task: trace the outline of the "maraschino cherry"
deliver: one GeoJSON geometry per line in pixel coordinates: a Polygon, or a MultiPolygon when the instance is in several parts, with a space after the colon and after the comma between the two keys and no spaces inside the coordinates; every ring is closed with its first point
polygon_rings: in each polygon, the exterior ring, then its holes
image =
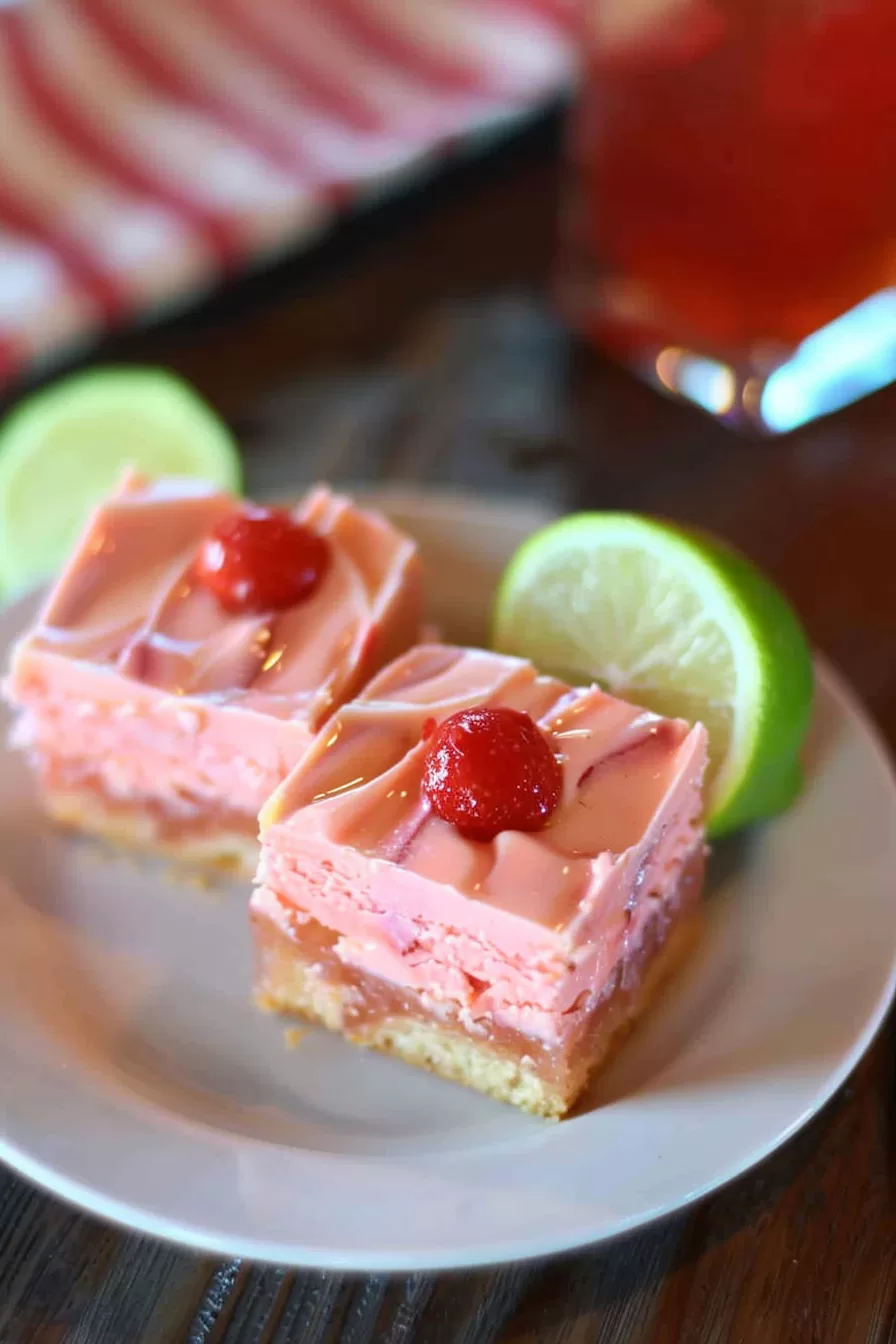
{"type": "Polygon", "coordinates": [[[470,840],[489,841],[504,830],[535,831],[545,827],[560,803],[563,780],[562,769],[540,729],[528,714],[506,707],[485,707],[460,711],[445,719],[427,738],[422,788],[434,812],[470,840]]]}
{"type": "Polygon", "coordinates": [[[248,506],[219,521],[202,543],[195,567],[198,580],[213,593],[222,607],[231,614],[244,614],[286,609],[308,599],[318,587],[330,563],[330,550],[327,541],[305,525],[294,520],[287,510],[248,506]]]}

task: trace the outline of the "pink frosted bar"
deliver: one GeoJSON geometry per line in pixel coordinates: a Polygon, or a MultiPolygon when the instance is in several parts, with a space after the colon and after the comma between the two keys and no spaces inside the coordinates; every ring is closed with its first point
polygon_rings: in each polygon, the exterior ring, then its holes
{"type": "Polygon", "coordinates": [[[421,594],[416,546],[381,518],[320,487],[295,506],[293,514],[329,540],[332,563],[312,598],[283,612],[233,617],[192,576],[197,548],[214,524],[240,506],[237,499],[202,482],[175,478],[152,482],[128,472],[116,491],[93,515],[72,558],[48,598],[36,623],[14,650],[5,696],[19,710],[14,739],[28,750],[39,774],[50,809],[75,824],[185,851],[189,834],[202,851],[209,832],[231,830],[255,841],[258,809],[303,753],[329,715],[385,663],[411,645],[419,632],[421,594]]]}
{"type": "Polygon", "coordinates": [[[412,992],[428,1010],[441,1005],[470,1031],[508,1030],[560,1052],[647,934],[656,939],[656,915],[688,866],[702,865],[701,782],[706,760],[706,730],[646,712],[594,688],[573,690],[519,660],[490,653],[434,645],[415,648],[380,673],[357,699],[341,708],[261,813],[262,857],[252,913],[300,936],[307,918],[335,935],[334,951],[346,968],[412,992]],[[564,783],[561,805],[547,828],[537,833],[504,832],[489,844],[469,841],[431,812],[421,791],[424,723],[482,703],[512,706],[535,717],[562,763],[564,783]]]}

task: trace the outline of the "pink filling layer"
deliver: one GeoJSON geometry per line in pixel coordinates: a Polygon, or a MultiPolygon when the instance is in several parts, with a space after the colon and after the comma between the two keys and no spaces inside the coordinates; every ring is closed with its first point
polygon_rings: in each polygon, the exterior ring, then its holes
{"type": "Polygon", "coordinates": [[[109,798],[125,802],[155,799],[173,813],[191,810],[196,799],[251,814],[254,819],[268,796],[286,777],[313,737],[304,720],[284,721],[233,705],[210,706],[192,698],[178,697],[128,681],[116,673],[81,664],[73,666],[56,657],[36,654],[30,671],[27,706],[15,725],[14,742],[28,751],[48,779],[76,784],[79,775],[100,785],[109,798]]]}
{"type": "Polygon", "coordinates": [[[488,1016],[545,1040],[557,1040],[566,1028],[565,1016],[583,993],[599,992],[628,946],[637,942],[654,903],[675,887],[683,862],[701,843],[701,783],[706,757],[705,730],[646,714],[595,689],[576,692],[536,674],[529,664],[497,655],[433,647],[414,650],[379,676],[362,697],[337,715],[262,814],[263,849],[256,900],[272,915],[278,897],[340,934],[339,954],[347,964],[459,1005],[474,1018],[488,1016]],[[464,703],[509,703],[536,715],[564,767],[564,801],[548,828],[536,834],[503,833],[489,844],[471,843],[429,812],[420,795],[421,725],[426,717],[441,719],[464,703]]]}

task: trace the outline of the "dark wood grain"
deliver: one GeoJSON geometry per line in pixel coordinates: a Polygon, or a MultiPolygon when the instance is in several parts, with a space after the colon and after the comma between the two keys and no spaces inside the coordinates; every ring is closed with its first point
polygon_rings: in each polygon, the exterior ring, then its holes
{"type": "MultiPolygon", "coordinates": [[[[230,418],[245,439],[250,487],[264,492],[323,476],[346,480],[409,480],[538,497],[555,504],[644,507],[710,526],[750,550],[793,595],[818,643],[841,665],[896,742],[896,432],[896,389],[782,441],[741,440],[686,408],[661,400],[615,368],[571,343],[547,311],[558,173],[555,134],[549,126],[516,149],[365,226],[356,225],[310,263],[290,265],[173,326],[117,345],[122,357],[161,360],[186,373],[230,418]]],[[[214,1262],[101,1225],[0,1173],[0,1342],[6,1344],[472,1344],[679,1344],[888,1341],[896,1338],[896,1203],[893,1188],[893,1040],[889,1027],[848,1085],[813,1123],[758,1169],[688,1213],[610,1247],[545,1264],[455,1275],[364,1279],[214,1262]]]]}

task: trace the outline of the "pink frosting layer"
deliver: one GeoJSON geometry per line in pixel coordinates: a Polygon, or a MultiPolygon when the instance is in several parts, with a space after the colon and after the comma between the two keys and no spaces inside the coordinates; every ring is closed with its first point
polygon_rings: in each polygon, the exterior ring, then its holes
{"type": "Polygon", "coordinates": [[[492,653],[421,645],[384,670],[357,700],[341,709],[262,812],[263,851],[256,897],[273,918],[278,896],[341,934],[340,956],[362,969],[459,1004],[474,1017],[491,1015],[543,1039],[563,1036],[564,1019],[583,994],[599,993],[625,949],[638,938],[653,901],[675,886],[683,862],[701,842],[701,784],[706,758],[706,730],[648,713],[593,688],[576,690],[537,674],[529,663],[492,653]],[[564,769],[563,800],[549,827],[537,833],[504,832],[489,844],[468,841],[430,812],[421,791],[423,723],[476,704],[506,704],[532,714],[548,737],[564,769]]]}
{"type": "Polygon", "coordinates": [[[152,482],[128,472],[113,496],[96,511],[35,625],[14,650],[6,697],[25,711],[16,734],[44,759],[80,760],[114,797],[166,796],[175,804],[185,791],[255,812],[284,777],[330,712],[418,636],[421,611],[419,564],[414,544],[381,518],[320,487],[295,507],[292,514],[329,540],[332,560],[322,583],[309,600],[283,612],[242,617],[230,616],[192,576],[197,547],[212,526],[240,505],[236,499],[201,482],[179,479],[152,482]]]}

